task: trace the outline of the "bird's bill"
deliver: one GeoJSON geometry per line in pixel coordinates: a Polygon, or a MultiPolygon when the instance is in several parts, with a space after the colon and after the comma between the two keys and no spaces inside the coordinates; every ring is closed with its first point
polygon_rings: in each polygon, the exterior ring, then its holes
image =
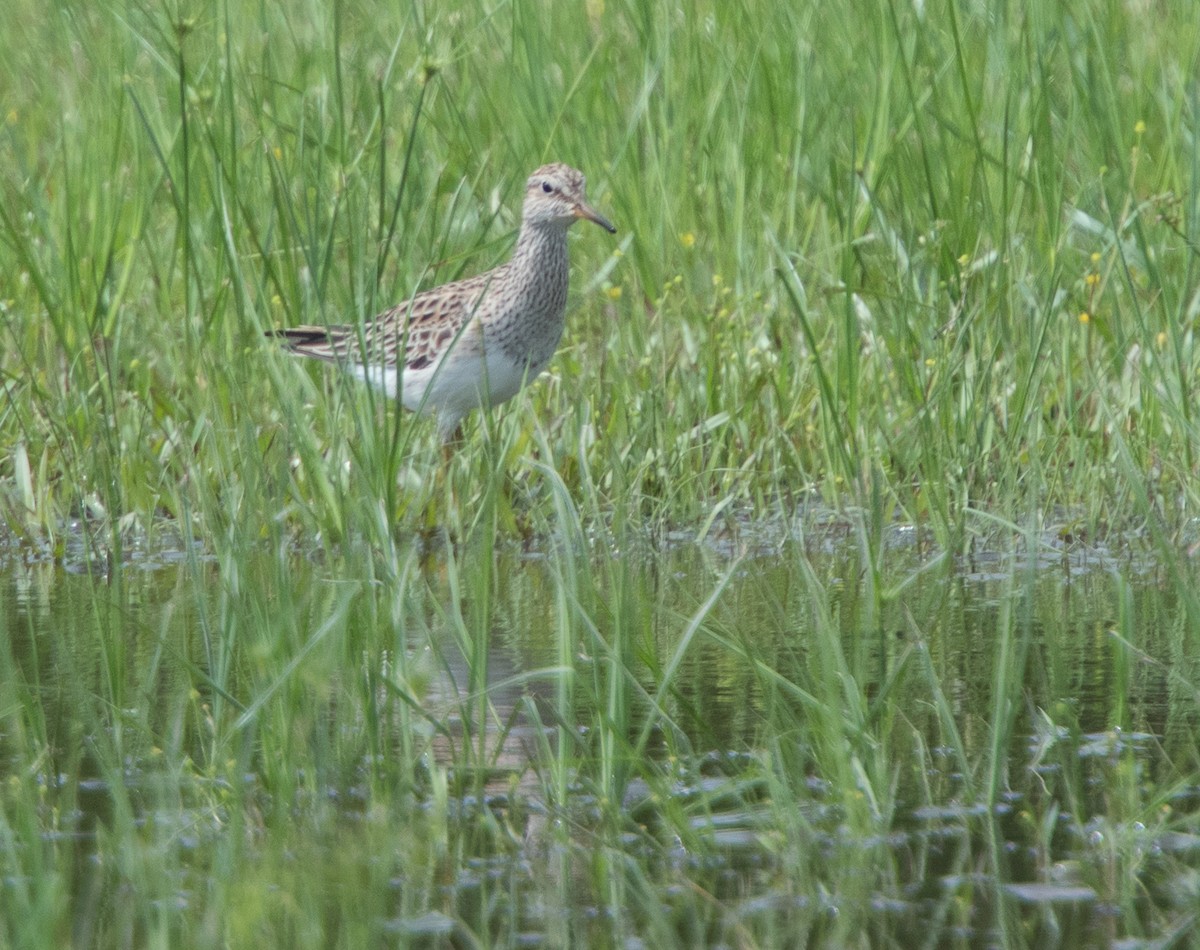
{"type": "Polygon", "coordinates": [[[611,233],[616,233],[616,227],[597,211],[585,203],[581,202],[575,206],[575,214],[577,218],[589,220],[595,223],[611,233]]]}

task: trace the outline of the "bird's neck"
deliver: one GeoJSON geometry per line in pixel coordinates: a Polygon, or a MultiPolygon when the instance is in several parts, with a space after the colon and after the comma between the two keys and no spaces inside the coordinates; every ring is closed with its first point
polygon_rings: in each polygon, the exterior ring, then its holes
{"type": "Polygon", "coordinates": [[[518,271],[528,267],[536,267],[549,272],[565,272],[567,267],[567,227],[554,223],[543,223],[535,224],[525,223],[520,230],[512,259],[512,267],[518,271]]]}

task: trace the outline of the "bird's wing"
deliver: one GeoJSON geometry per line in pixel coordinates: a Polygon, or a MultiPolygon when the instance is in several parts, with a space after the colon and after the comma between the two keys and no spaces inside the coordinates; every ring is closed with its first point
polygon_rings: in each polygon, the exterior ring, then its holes
{"type": "Polygon", "coordinates": [[[273,331],[271,335],[283,340],[288,350],[297,354],[332,361],[346,360],[373,365],[397,365],[400,352],[406,369],[418,370],[430,365],[462,334],[466,325],[479,310],[488,286],[499,277],[496,270],[428,290],[381,313],[364,325],[300,326],[273,331]]]}

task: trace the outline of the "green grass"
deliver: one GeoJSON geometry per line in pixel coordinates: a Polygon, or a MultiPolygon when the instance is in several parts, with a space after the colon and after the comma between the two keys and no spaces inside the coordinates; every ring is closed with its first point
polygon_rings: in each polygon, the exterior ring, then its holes
{"type": "Polygon", "coordinates": [[[12,0],[0,42],[0,490],[8,636],[0,657],[0,741],[9,781],[0,795],[0,946],[511,944],[540,905],[550,941],[777,944],[892,945],[988,921],[1008,946],[1072,942],[1091,933],[1067,911],[1020,908],[1003,884],[1064,874],[1092,885],[1114,913],[1111,937],[1165,937],[1187,928],[1195,860],[1146,853],[1165,831],[1194,832],[1196,675],[1197,403],[1198,27],[1186,3],[914,3],[484,4],[129,2],[45,5],[12,0]],[[490,267],[508,254],[526,174],[548,159],[584,169],[593,201],[621,230],[575,229],[569,328],[549,373],[508,405],[468,422],[466,444],[443,472],[432,426],[324,366],[294,362],[262,336],[272,326],[362,320],[416,290],[490,267]],[[703,859],[724,854],[708,832],[727,809],[751,816],[772,859],[736,886],[774,899],[750,913],[703,859]],[[515,735],[517,718],[540,726],[536,776],[512,790],[510,811],[457,813],[496,789],[496,738],[515,735]],[[1075,544],[1111,559],[1086,630],[1068,612],[1095,604],[1041,593],[1049,560],[1075,544]],[[986,812],[947,819],[963,843],[950,858],[919,836],[903,855],[885,841],[917,808],[983,803],[986,812]],[[961,883],[908,916],[872,904],[953,870],[961,883]],[[1118,728],[1155,734],[1155,752],[1116,742],[1109,757],[1079,758],[1090,734],[1118,728]],[[692,794],[712,748],[740,754],[714,795],[692,794]],[[814,510],[846,530],[828,561],[814,510]],[[1029,734],[1057,770],[1028,779],[1029,734]],[[133,569],[164,547],[179,558],[159,572],[133,569]],[[961,628],[988,645],[976,655],[949,645],[961,628]],[[97,836],[73,844],[79,814],[96,815],[97,836]],[[895,525],[914,526],[915,548],[897,553],[895,525]],[[676,549],[682,534],[703,539],[693,564],[676,549]],[[1010,818],[995,811],[1012,788],[1024,796],[1010,818]],[[994,572],[997,590],[961,578],[994,572]]]}
{"type": "MultiPolygon", "coordinates": [[[[211,517],[201,494],[239,490],[249,528],[269,519],[280,493],[314,526],[343,537],[366,477],[392,518],[419,517],[425,504],[395,489],[396,468],[428,469],[429,427],[400,418],[383,425],[368,393],[273,358],[259,331],[276,324],[361,319],[417,288],[488,266],[505,255],[523,175],[544,158],[565,158],[588,171],[597,202],[623,224],[618,244],[595,232],[575,237],[576,287],[569,337],[552,375],[503,417],[505,431],[542,422],[554,467],[574,491],[590,471],[605,504],[632,494],[651,518],[692,521],[726,496],[763,505],[815,488],[830,502],[879,500],[961,547],[967,508],[1009,510],[1013,498],[1069,507],[1092,530],[1128,519],[1110,431],[1129,431],[1133,464],[1193,505],[1192,328],[1194,157],[1188,151],[1194,30],[1129,28],[1114,9],[997,14],[987,28],[950,4],[918,19],[901,6],[818,20],[816,10],[719,4],[686,19],[611,5],[563,16],[534,6],[444,13],[295,9],[287,16],[235,5],[56,13],[53,31],[34,13],[14,16],[4,188],[6,435],[23,449],[11,519],[47,530],[88,504],[127,522],[211,517]],[[346,460],[366,470],[339,484],[330,473],[346,460]]],[[[485,457],[469,452],[454,474],[477,484],[485,457]]],[[[528,436],[507,435],[519,460],[528,436]]]]}

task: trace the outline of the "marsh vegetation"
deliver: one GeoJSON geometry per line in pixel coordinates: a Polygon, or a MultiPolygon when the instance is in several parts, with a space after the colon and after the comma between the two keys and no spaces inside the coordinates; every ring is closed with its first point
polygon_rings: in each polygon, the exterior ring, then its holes
{"type": "Polygon", "coordinates": [[[549,3],[38,4],[13,0],[0,41],[0,764],[0,946],[1170,946],[1194,929],[1200,878],[1198,372],[1198,28],[1185,4],[1083,3],[549,3]],[[291,360],[262,336],[272,326],[361,320],[421,288],[487,269],[508,256],[526,174],[546,159],[570,162],[620,230],[614,244],[575,240],[567,334],[549,373],[503,408],[471,419],[462,448],[443,466],[432,423],[403,414],[349,377],[291,360]]]}

